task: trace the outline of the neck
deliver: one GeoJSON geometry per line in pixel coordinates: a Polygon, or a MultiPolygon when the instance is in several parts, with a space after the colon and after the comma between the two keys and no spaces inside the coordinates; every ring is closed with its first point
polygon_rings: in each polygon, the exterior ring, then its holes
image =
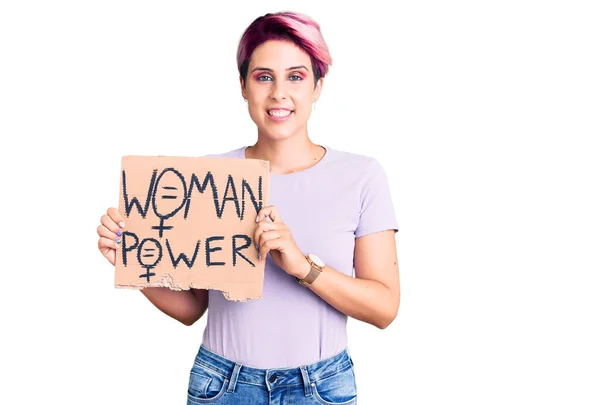
{"type": "Polygon", "coordinates": [[[268,160],[270,164],[271,173],[276,174],[287,174],[306,169],[314,165],[320,161],[325,153],[325,149],[311,142],[307,135],[303,136],[296,135],[283,140],[275,140],[259,134],[258,141],[246,150],[246,157],[249,158],[268,160]]]}

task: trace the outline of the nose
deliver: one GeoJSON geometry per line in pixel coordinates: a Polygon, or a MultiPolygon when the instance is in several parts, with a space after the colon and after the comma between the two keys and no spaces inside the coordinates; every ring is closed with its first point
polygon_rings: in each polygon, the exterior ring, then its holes
{"type": "Polygon", "coordinates": [[[271,97],[276,100],[278,100],[285,99],[287,95],[286,93],[287,91],[285,86],[285,82],[277,80],[275,80],[272,87],[271,97]]]}

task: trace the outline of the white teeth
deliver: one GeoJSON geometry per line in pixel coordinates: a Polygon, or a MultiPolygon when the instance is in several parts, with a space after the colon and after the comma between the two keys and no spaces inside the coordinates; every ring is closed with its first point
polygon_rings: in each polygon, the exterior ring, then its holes
{"type": "Polygon", "coordinates": [[[292,112],[288,110],[269,110],[269,115],[277,117],[284,117],[290,114],[292,112]]]}

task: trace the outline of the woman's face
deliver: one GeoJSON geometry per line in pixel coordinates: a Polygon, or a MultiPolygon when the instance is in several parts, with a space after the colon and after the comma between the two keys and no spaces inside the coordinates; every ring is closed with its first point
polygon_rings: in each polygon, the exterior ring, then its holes
{"type": "Polygon", "coordinates": [[[259,129],[259,133],[273,139],[284,139],[306,130],[307,122],[311,114],[312,104],[319,97],[323,81],[323,77],[314,86],[314,76],[309,55],[291,42],[270,40],[257,47],[251,55],[245,87],[241,77],[242,96],[247,99],[250,116],[259,129]]]}

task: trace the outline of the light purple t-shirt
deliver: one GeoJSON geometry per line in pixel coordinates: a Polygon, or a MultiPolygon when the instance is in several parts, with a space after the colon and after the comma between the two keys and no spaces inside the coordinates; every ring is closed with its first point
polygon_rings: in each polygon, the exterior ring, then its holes
{"type": "MultiPolygon", "coordinates": [[[[339,151],[326,147],[326,154],[317,164],[305,170],[289,174],[270,174],[270,197],[267,205],[274,205],[291,232],[297,245],[304,254],[313,253],[320,257],[327,265],[347,275],[353,275],[353,258],[355,239],[370,233],[398,228],[385,172],[375,158],[339,151]]],[[[218,290],[209,290],[208,318],[202,341],[209,350],[243,365],[258,368],[283,368],[311,364],[341,352],[348,344],[346,327],[347,316],[335,309],[309,289],[302,286],[295,279],[273,263],[267,255],[262,298],[244,302],[228,301],[218,290]]],[[[245,147],[211,157],[245,158],[245,147]]]]}

